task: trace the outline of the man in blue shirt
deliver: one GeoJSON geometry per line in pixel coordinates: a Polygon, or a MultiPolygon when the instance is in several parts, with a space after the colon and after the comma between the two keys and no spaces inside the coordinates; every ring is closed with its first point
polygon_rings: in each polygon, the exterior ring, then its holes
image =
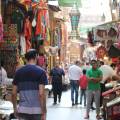
{"type": "Polygon", "coordinates": [[[19,119],[32,120],[46,120],[46,101],[45,90],[45,86],[47,78],[45,71],[43,69],[36,65],[37,57],[37,53],[34,49],[31,50],[25,54],[25,57],[27,61],[27,64],[16,71],[16,73],[13,82],[12,100],[14,109],[14,113],[19,119]],[[17,91],[19,94],[19,100],[18,109],[17,107],[17,91]]]}

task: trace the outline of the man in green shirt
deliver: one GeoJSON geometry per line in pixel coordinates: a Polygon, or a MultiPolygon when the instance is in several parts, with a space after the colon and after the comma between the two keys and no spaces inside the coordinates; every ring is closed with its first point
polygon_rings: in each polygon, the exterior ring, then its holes
{"type": "Polygon", "coordinates": [[[94,98],[96,106],[96,114],[97,114],[96,118],[99,119],[101,118],[99,114],[100,112],[100,82],[102,79],[102,71],[98,69],[97,61],[96,60],[92,60],[91,63],[92,67],[91,69],[87,71],[88,86],[87,97],[87,108],[86,115],[85,119],[88,119],[89,118],[89,114],[91,106],[92,98],[94,98]]]}

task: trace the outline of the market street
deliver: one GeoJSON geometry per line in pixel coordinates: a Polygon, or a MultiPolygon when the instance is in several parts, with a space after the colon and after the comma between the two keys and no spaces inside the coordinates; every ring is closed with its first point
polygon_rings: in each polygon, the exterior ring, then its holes
{"type": "MultiPolygon", "coordinates": [[[[79,105],[72,107],[71,101],[70,98],[70,90],[66,91],[68,92],[63,92],[62,99],[61,98],[61,103],[56,105],[53,105],[53,98],[48,98],[47,103],[47,120],[84,120],[85,112],[86,110],[84,106],[83,105],[79,105]]],[[[96,116],[95,111],[91,111],[90,114],[90,119],[88,120],[96,120],[96,116]]]]}

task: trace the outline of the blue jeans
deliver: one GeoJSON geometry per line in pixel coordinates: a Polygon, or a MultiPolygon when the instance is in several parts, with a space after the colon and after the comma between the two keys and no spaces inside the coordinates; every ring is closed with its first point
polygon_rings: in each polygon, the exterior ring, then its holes
{"type": "Polygon", "coordinates": [[[78,80],[70,80],[71,90],[71,97],[72,103],[75,103],[73,102],[78,103],[78,91],[79,87],[78,80]],[[74,99],[74,92],[75,94],[75,102],[74,99]]]}

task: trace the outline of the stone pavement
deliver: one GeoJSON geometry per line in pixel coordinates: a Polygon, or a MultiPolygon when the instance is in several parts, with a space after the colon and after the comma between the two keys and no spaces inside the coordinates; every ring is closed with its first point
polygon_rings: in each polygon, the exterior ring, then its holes
{"type": "MultiPolygon", "coordinates": [[[[57,104],[58,105],[53,105],[53,98],[48,98],[47,101],[47,120],[86,120],[84,119],[86,108],[82,105],[77,105],[72,107],[70,96],[71,92],[70,94],[70,90],[66,91],[68,92],[63,92],[62,99],[61,98],[61,103],[57,104]]],[[[91,109],[90,116],[89,120],[96,120],[96,118],[95,109],[93,112],[91,109]]]]}

